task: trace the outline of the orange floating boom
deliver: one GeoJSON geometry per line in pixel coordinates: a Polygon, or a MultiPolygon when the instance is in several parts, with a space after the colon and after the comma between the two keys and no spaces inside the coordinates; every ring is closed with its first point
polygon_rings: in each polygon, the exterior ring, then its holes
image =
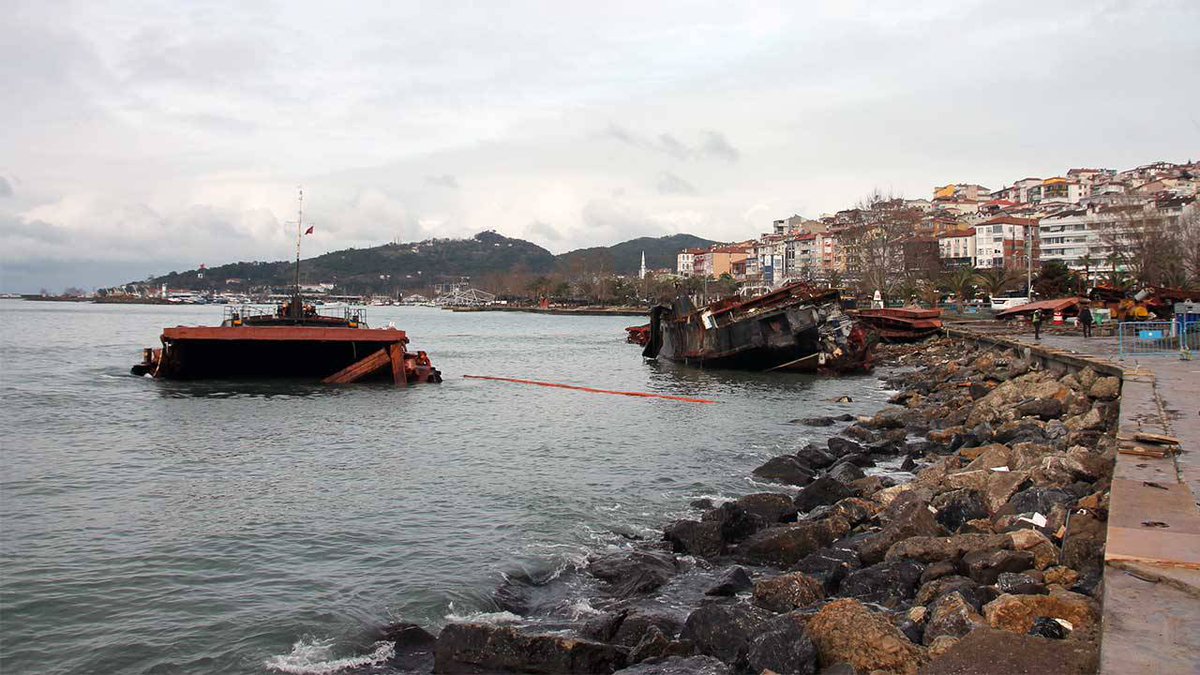
{"type": "Polygon", "coordinates": [[[654,398],[701,404],[714,404],[719,402],[717,401],[695,398],[638,392],[632,392],[608,390],[562,384],[511,378],[487,376],[464,375],[464,379],[473,379],[497,381],[566,389],[585,392],[645,398],[654,398]]]}

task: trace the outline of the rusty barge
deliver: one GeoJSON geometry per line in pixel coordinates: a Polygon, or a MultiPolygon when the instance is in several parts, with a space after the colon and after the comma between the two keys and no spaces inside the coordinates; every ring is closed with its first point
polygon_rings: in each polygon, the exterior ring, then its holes
{"type": "Polygon", "coordinates": [[[730,298],[697,308],[688,297],[679,297],[669,306],[662,305],[652,308],[648,340],[642,355],[647,358],[661,358],[705,368],[832,373],[868,372],[872,366],[872,343],[862,326],[841,309],[839,289],[817,289],[802,283],[793,283],[761,296],[749,299],[730,298]]]}
{"type": "Polygon", "coordinates": [[[406,332],[393,328],[369,328],[362,320],[362,312],[345,308],[341,316],[321,315],[313,305],[304,305],[297,295],[290,303],[281,304],[272,310],[252,307],[227,307],[225,319],[220,326],[180,326],[164,329],[160,339],[162,347],[143,349],[143,361],[133,366],[131,372],[136,375],[179,380],[219,379],[228,380],[250,380],[288,378],[316,380],[328,384],[344,384],[362,381],[389,381],[398,385],[441,382],[440,374],[423,351],[409,352],[406,332]]]}
{"type": "Polygon", "coordinates": [[[856,310],[853,315],[883,341],[901,343],[918,342],[942,331],[941,310],[906,307],[904,308],[883,308],[856,310]]]}

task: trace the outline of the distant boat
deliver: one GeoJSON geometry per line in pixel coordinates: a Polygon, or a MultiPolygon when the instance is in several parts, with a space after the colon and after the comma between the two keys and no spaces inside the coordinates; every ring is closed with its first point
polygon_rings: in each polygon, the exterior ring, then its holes
{"type": "Polygon", "coordinates": [[[707,368],[770,371],[774,370],[834,373],[869,371],[872,365],[871,345],[866,332],[854,319],[841,310],[839,289],[816,289],[802,283],[794,283],[748,301],[730,297],[697,309],[685,295],[678,298],[670,305],[652,307],[648,341],[642,355],[648,358],[661,358],[707,368]]]}

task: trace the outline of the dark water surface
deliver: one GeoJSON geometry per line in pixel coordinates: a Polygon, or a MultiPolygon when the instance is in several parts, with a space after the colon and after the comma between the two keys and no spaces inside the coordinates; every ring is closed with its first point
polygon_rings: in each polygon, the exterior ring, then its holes
{"type": "Polygon", "coordinates": [[[450,618],[493,611],[490,596],[502,573],[557,565],[660,526],[696,498],[737,496],[760,488],[746,478],[759,462],[829,433],[786,423],[793,418],[836,412],[865,413],[879,408],[886,394],[873,377],[821,380],[806,376],[710,372],[643,361],[621,330],[636,318],[447,312],[430,308],[368,308],[367,321],[376,328],[394,320],[442,371],[446,383],[404,389],[375,385],[332,388],[309,385],[156,382],[127,374],[165,325],[216,325],[222,312],[214,307],[105,306],[4,300],[0,310],[0,672],[327,672],[372,655],[371,631],[392,618],[438,627],[450,618]],[[492,375],[717,399],[714,406],[601,395],[461,378],[465,374],[492,375]],[[843,393],[854,397],[854,404],[830,403],[843,393]]]}

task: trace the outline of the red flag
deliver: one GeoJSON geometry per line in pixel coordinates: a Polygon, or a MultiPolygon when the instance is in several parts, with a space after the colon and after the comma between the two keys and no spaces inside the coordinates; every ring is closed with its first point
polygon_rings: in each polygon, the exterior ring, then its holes
{"type": "Polygon", "coordinates": [[[303,233],[306,235],[313,234],[315,226],[311,226],[303,233]]]}

